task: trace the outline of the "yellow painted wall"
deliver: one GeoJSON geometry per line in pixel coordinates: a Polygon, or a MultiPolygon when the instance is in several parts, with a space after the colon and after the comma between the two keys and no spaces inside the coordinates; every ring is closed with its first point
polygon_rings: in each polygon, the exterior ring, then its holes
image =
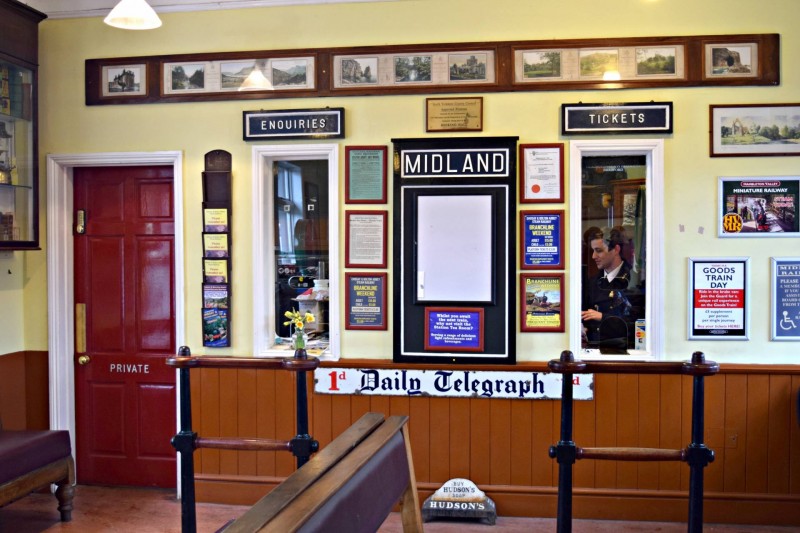
{"type": "MultiPolygon", "coordinates": [[[[800,175],[800,157],[708,158],[708,105],[800,101],[800,69],[794,67],[800,47],[800,4],[795,0],[773,0],[767,3],[744,0],[563,0],[559,1],[501,0],[402,0],[390,2],[281,7],[162,15],[163,27],[149,32],[128,32],[103,25],[100,18],[48,20],[40,25],[40,168],[43,249],[46,245],[45,155],[53,153],[179,150],[184,152],[187,342],[201,352],[200,322],[195,311],[200,308],[201,256],[201,173],[204,153],[219,148],[233,153],[233,256],[237,263],[232,278],[235,300],[232,348],[218,352],[245,355],[251,351],[251,252],[250,160],[252,144],[241,141],[242,110],[341,106],[346,108],[347,136],[340,145],[389,144],[392,137],[424,137],[424,95],[193,103],[85,107],[84,102],[84,59],[93,58],[233,51],[421,43],[754,33],[781,34],[781,86],[758,88],[701,88],[484,94],[485,136],[516,135],[523,142],[569,142],[560,136],[559,111],[561,103],[588,102],[673,101],[675,133],[665,138],[665,195],[658,201],[665,211],[667,359],[684,359],[698,349],[719,362],[795,363],[798,343],[769,343],[769,258],[774,255],[800,255],[800,239],[720,239],[716,237],[717,176],[800,175]],[[751,341],[693,342],[686,341],[687,257],[710,256],[751,256],[752,277],[751,341]]],[[[25,349],[47,349],[45,252],[30,252],[25,260],[25,282],[10,294],[0,293],[0,305],[19,300],[18,290],[23,292],[25,349]]],[[[342,332],[343,357],[391,357],[391,332],[342,332]]],[[[519,360],[549,360],[569,345],[566,334],[518,334],[519,360]]],[[[0,337],[19,335],[19,330],[0,321],[0,337]]]]}

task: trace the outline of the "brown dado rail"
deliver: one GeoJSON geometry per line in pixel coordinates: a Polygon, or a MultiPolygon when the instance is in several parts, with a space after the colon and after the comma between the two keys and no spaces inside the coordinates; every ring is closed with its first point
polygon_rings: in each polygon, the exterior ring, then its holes
{"type": "Polygon", "coordinates": [[[551,371],[563,374],[560,441],[550,448],[550,457],[555,458],[559,464],[559,476],[557,522],[557,532],[562,533],[571,533],[572,505],[572,467],[576,460],[583,459],[630,461],[681,461],[689,464],[690,474],[688,532],[693,533],[702,532],[703,512],[703,469],[714,460],[714,452],[706,447],[703,441],[704,411],[704,377],[716,374],[719,370],[719,365],[712,361],[706,361],[703,352],[694,352],[690,361],[680,362],[657,362],[651,363],[616,361],[577,361],[571,351],[563,351],[559,359],[552,360],[547,364],[551,371]],[[691,442],[686,448],[677,450],[669,449],[612,447],[606,448],[580,448],[572,441],[573,421],[573,375],[591,373],[644,374],[676,374],[693,376],[692,427],[691,442]]]}

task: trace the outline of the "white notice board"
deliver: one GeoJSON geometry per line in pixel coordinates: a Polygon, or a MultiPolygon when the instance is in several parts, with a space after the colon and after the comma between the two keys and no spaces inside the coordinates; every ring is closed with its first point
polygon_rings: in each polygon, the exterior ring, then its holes
{"type": "Polygon", "coordinates": [[[422,195],[417,198],[417,301],[455,301],[492,302],[492,267],[493,249],[492,236],[494,219],[493,210],[493,197],[489,195],[422,195]]]}

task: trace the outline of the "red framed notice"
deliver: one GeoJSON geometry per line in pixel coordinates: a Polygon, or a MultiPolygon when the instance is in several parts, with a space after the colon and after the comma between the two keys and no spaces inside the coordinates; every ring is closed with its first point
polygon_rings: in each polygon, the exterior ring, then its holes
{"type": "Polygon", "coordinates": [[[444,307],[426,307],[425,315],[424,347],[426,351],[457,352],[482,352],[484,348],[484,308],[444,307]]]}
{"type": "Polygon", "coordinates": [[[520,211],[520,268],[524,270],[533,270],[546,269],[559,270],[564,268],[564,210],[556,210],[552,211],[520,211]]]}
{"type": "Polygon", "coordinates": [[[520,302],[521,306],[520,319],[520,331],[525,332],[565,332],[564,311],[565,307],[564,294],[564,273],[543,274],[521,274],[520,281],[520,302]]]}
{"type": "Polygon", "coordinates": [[[387,273],[367,272],[365,273],[345,273],[345,280],[346,291],[345,295],[346,317],[345,328],[349,330],[387,330],[387,273]]]}
{"type": "Polygon", "coordinates": [[[387,202],[387,164],[388,150],[387,146],[346,146],[345,151],[345,185],[346,191],[345,202],[352,204],[382,204],[387,202]]]}
{"type": "Polygon", "coordinates": [[[384,210],[378,211],[358,211],[353,210],[345,212],[345,267],[362,268],[387,268],[387,240],[388,234],[387,227],[388,211],[384,210]]]}
{"type": "Polygon", "coordinates": [[[519,167],[520,203],[564,203],[564,143],[553,143],[551,144],[523,144],[519,146],[519,167]]]}

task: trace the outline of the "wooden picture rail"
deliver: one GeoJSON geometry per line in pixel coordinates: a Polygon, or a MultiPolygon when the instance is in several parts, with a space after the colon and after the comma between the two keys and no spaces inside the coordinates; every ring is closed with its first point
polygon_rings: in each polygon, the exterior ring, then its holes
{"type": "Polygon", "coordinates": [[[417,94],[473,93],[712,86],[772,86],[780,84],[780,39],[778,34],[720,35],[486,42],[355,47],[251,51],[87,59],[85,63],[85,96],[87,105],[141,104],[228,100],[417,94]],[[263,88],[247,87],[246,78],[258,70],[263,88]],[[618,74],[615,79],[604,79],[605,72],[618,74]]]}
{"type": "Polygon", "coordinates": [[[690,471],[688,533],[701,533],[703,529],[703,469],[714,460],[714,452],[704,445],[704,377],[719,373],[719,365],[712,361],[706,361],[702,352],[695,352],[689,362],[658,362],[650,363],[615,361],[603,361],[587,362],[576,360],[571,351],[564,351],[559,359],[552,360],[547,364],[551,371],[562,374],[561,422],[560,441],[550,448],[549,455],[557,460],[559,468],[557,516],[557,533],[571,533],[572,509],[572,468],[577,459],[586,459],[627,461],[680,461],[689,463],[690,471]],[[644,374],[673,374],[693,376],[692,423],[691,435],[692,441],[686,448],[677,450],[667,449],[611,447],[607,448],[580,448],[572,441],[573,411],[573,396],[572,391],[573,375],[589,373],[644,374]]]}

